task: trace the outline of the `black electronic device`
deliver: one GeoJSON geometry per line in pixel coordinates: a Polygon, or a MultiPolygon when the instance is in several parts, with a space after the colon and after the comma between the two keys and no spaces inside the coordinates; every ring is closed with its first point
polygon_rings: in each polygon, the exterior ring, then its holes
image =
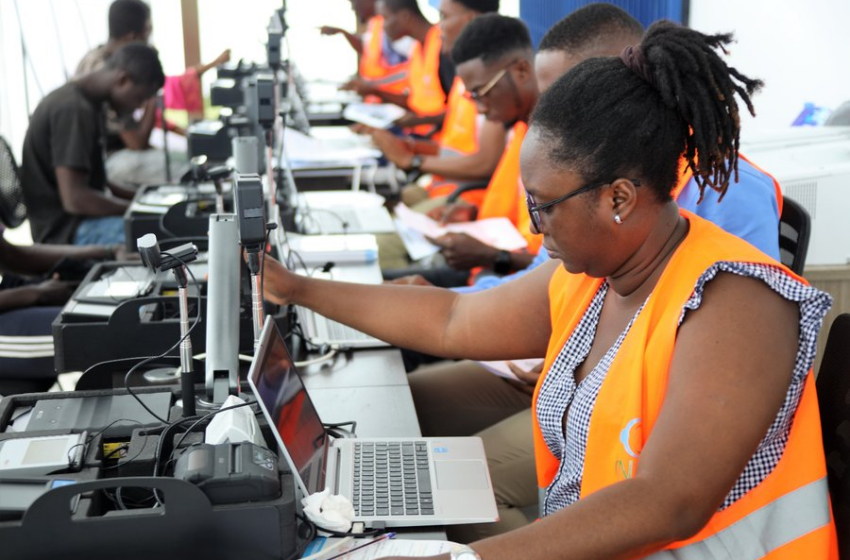
{"type": "Polygon", "coordinates": [[[174,477],[193,483],[205,493],[212,504],[220,504],[265,501],[277,498],[280,494],[280,482],[278,472],[276,455],[268,449],[249,442],[240,442],[215,445],[205,444],[187,448],[178,459],[175,466],[174,477]]]}
{"type": "Polygon", "coordinates": [[[86,430],[97,432],[104,430],[105,435],[113,437],[129,436],[134,430],[143,427],[157,427],[162,423],[147,410],[152,411],[161,418],[168,417],[173,398],[170,390],[151,393],[144,393],[137,395],[138,399],[128,394],[121,395],[75,396],[71,398],[40,400],[35,404],[27,427],[28,431],[65,429],[86,430]],[[144,402],[145,409],[139,401],[144,402]]]}
{"type": "Polygon", "coordinates": [[[264,203],[262,183],[258,174],[242,174],[237,177],[235,184],[235,203],[238,225],[238,236],[239,244],[249,252],[259,252],[262,248],[265,238],[266,224],[264,212],[264,203]]]}

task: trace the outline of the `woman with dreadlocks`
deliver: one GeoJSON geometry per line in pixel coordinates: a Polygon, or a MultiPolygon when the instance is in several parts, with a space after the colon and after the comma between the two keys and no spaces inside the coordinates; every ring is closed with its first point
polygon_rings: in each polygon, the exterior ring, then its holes
{"type": "Polygon", "coordinates": [[[468,560],[579,558],[837,558],[812,371],[816,336],[831,300],[778,262],[712,224],[677,207],[671,196],[684,160],[702,189],[724,192],[737,169],[739,136],[738,96],[753,113],[750,97],[762,84],[729,67],[718,54],[731,35],[707,35],[665,22],[652,25],[641,44],[626,49],[619,58],[596,58],[581,63],[551,86],[539,101],[522,148],[521,169],[533,225],[554,261],[500,288],[469,295],[405,286],[361,286],[295,277],[273,262],[266,280],[267,296],[274,301],[297,303],[398,345],[437,355],[487,360],[546,356],[544,372],[536,386],[534,435],[539,485],[545,490],[541,522],[455,550],[450,557],[468,560]]]}

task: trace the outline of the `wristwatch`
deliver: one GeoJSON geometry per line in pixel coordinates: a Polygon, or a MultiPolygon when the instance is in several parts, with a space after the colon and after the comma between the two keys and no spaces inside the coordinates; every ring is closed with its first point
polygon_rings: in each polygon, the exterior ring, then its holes
{"type": "Polygon", "coordinates": [[[493,269],[496,274],[503,275],[508,274],[512,268],[511,253],[505,250],[500,250],[496,255],[495,259],[493,262],[493,269]]]}
{"type": "Polygon", "coordinates": [[[424,159],[420,154],[416,154],[412,156],[411,162],[407,170],[409,172],[420,172],[424,159]]]}
{"type": "Polygon", "coordinates": [[[470,547],[465,545],[455,545],[450,552],[450,560],[482,560],[481,556],[476,551],[470,547]]]}

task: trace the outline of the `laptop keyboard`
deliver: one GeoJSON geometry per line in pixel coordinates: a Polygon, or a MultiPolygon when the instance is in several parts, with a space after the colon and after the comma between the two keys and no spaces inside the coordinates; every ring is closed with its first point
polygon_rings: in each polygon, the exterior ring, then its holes
{"type": "Polygon", "coordinates": [[[363,341],[370,340],[374,337],[335,321],[328,319],[327,321],[328,339],[333,342],[338,341],[363,341]]]}
{"type": "Polygon", "coordinates": [[[425,440],[414,442],[354,442],[354,467],[352,500],[356,515],[366,517],[434,515],[428,452],[425,440]]]}

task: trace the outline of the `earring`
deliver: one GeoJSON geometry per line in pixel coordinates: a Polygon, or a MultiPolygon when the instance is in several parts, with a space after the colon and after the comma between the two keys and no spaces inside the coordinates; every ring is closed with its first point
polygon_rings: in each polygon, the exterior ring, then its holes
{"type": "Polygon", "coordinates": [[[623,222],[619,214],[615,214],[614,219],[615,223],[619,225],[621,225],[623,222]]]}

